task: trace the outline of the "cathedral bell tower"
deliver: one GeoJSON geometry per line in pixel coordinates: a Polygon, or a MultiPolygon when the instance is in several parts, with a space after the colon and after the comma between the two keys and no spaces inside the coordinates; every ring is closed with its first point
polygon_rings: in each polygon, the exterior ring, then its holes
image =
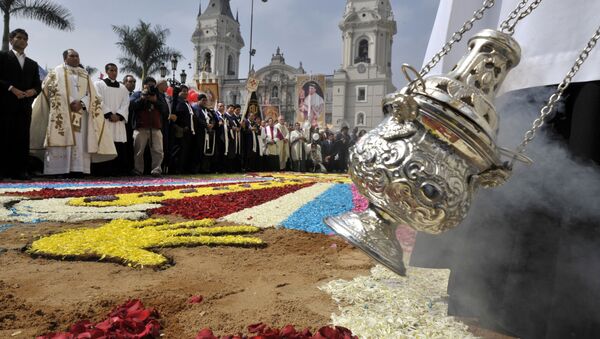
{"type": "Polygon", "coordinates": [[[333,103],[332,122],[334,126],[340,126],[347,123],[350,127],[356,126],[360,128],[370,129],[377,125],[383,118],[381,103],[382,98],[388,93],[395,91],[392,81],[392,50],[393,36],[398,32],[389,0],[347,0],[343,16],[339,26],[342,34],[342,60],[341,67],[334,73],[333,86],[333,103]]]}
{"type": "Polygon", "coordinates": [[[244,47],[244,43],[240,30],[240,25],[238,19],[233,17],[230,5],[230,0],[210,0],[208,5],[202,13],[201,4],[197,18],[197,25],[191,40],[194,45],[195,53],[195,80],[198,79],[200,72],[204,71],[210,73],[215,77],[219,79],[234,79],[239,78],[239,67],[240,51],[244,47]]]}

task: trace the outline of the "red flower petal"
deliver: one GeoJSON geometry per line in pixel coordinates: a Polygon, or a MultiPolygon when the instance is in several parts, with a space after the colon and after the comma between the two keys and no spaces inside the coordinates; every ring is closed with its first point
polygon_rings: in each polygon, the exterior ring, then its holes
{"type": "Polygon", "coordinates": [[[327,326],[319,329],[313,338],[318,339],[343,339],[343,335],[341,334],[340,333],[338,329],[327,326]]]}
{"type": "Polygon", "coordinates": [[[344,339],[349,338],[347,339],[353,338],[357,338],[357,336],[353,336],[352,332],[348,329],[344,327],[340,326],[335,326],[335,327],[342,336],[343,334],[344,339]]]}
{"type": "Polygon", "coordinates": [[[199,295],[197,296],[193,296],[189,298],[188,303],[190,303],[194,304],[195,303],[199,303],[203,301],[203,296],[199,295]]]}
{"type": "Polygon", "coordinates": [[[304,336],[300,338],[304,338],[304,337],[308,338],[312,337],[312,335],[311,331],[307,328],[303,329],[300,333],[300,336],[304,336]]]}
{"type": "Polygon", "coordinates": [[[260,334],[259,332],[260,335],[266,339],[277,339],[281,338],[279,329],[266,327],[260,334]]]}
{"type": "Polygon", "coordinates": [[[207,328],[203,328],[205,329],[199,330],[201,331],[197,334],[196,339],[218,339],[213,333],[211,329],[207,328]]]}
{"type": "Polygon", "coordinates": [[[142,303],[138,300],[130,300],[124,304],[113,309],[105,320],[96,324],[85,321],[78,322],[70,327],[70,332],[66,333],[48,334],[37,338],[42,339],[89,339],[122,338],[131,338],[158,337],[160,334],[160,325],[156,319],[159,315],[153,308],[145,309],[142,303]]]}
{"type": "Polygon", "coordinates": [[[128,313],[127,317],[136,323],[143,322],[151,316],[151,310],[138,310],[129,312],[128,313]]]}
{"type": "Polygon", "coordinates": [[[86,320],[82,321],[81,321],[74,324],[70,327],[70,332],[74,334],[79,334],[88,331],[93,328],[93,324],[90,322],[86,320]]]}
{"type": "MultiPolygon", "coordinates": [[[[2,195],[13,195],[30,197],[35,198],[55,198],[78,197],[109,196],[109,195],[129,193],[136,193],[155,192],[169,190],[174,190],[178,189],[182,190],[189,190],[191,186],[185,185],[175,185],[171,186],[167,185],[162,185],[160,186],[139,186],[119,187],[97,188],[73,189],[62,189],[46,188],[34,191],[20,192],[10,192],[2,195]]],[[[204,187],[216,187],[228,185],[227,183],[219,183],[215,184],[196,186],[193,186],[197,188],[204,187]]]]}
{"type": "Polygon", "coordinates": [[[112,326],[113,323],[114,322],[109,319],[107,319],[95,325],[94,327],[104,332],[105,332],[109,331],[112,326]]]}
{"type": "Polygon", "coordinates": [[[232,192],[220,194],[216,196],[204,196],[165,200],[160,203],[164,206],[147,211],[152,215],[179,215],[189,219],[198,219],[211,218],[216,219],[241,210],[247,208],[259,205],[309,186],[314,183],[305,183],[307,184],[294,185],[272,188],[268,188],[238,192],[232,192]]]}
{"type": "Polygon", "coordinates": [[[282,328],[280,334],[285,337],[290,337],[298,334],[298,333],[294,327],[293,325],[288,324],[282,328]]]}
{"type": "Polygon", "coordinates": [[[251,333],[260,333],[266,328],[266,324],[262,323],[259,323],[248,325],[248,332],[251,333]]]}

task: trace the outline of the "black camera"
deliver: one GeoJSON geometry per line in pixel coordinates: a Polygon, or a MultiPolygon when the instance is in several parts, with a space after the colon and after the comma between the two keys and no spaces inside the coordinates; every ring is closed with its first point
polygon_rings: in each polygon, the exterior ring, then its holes
{"type": "Polygon", "coordinates": [[[157,86],[153,85],[149,85],[143,92],[142,90],[142,95],[147,96],[155,96],[159,94],[159,92],[157,86]]]}

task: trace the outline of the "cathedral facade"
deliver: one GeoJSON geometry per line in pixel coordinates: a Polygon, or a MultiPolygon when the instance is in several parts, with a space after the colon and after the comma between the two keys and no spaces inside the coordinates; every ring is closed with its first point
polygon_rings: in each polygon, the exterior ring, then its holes
{"type": "MultiPolygon", "coordinates": [[[[368,130],[376,126],[383,118],[381,103],[382,98],[395,90],[392,81],[391,61],[393,37],[396,33],[396,25],[389,0],[347,0],[341,21],[338,26],[341,31],[342,60],[340,68],[330,75],[325,75],[324,99],[325,103],[325,122],[332,128],[337,130],[344,125],[368,130]]],[[[195,51],[195,81],[213,81],[219,83],[220,101],[244,105],[246,96],[246,78],[239,75],[240,51],[244,45],[238,19],[234,17],[228,0],[210,0],[208,6],[202,11],[198,13],[196,29],[192,37],[195,51]]],[[[260,82],[257,92],[259,103],[265,106],[277,106],[281,114],[285,116],[287,121],[295,121],[298,100],[296,88],[297,77],[307,75],[301,63],[296,67],[286,64],[284,55],[278,46],[269,64],[255,70],[253,65],[251,71],[260,82]]]]}

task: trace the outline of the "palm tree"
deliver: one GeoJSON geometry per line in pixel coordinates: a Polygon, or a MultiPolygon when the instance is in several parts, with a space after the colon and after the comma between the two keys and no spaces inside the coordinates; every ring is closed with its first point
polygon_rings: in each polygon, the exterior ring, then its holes
{"type": "Polygon", "coordinates": [[[70,11],[66,8],[49,0],[0,0],[0,6],[4,19],[4,27],[2,45],[2,51],[8,51],[10,24],[11,16],[18,16],[38,20],[51,27],[57,28],[61,30],[72,30],[74,27],[72,20],[70,11]]]}
{"type": "Polygon", "coordinates": [[[86,71],[90,77],[91,78],[97,71],[98,73],[98,68],[88,65],[84,67],[86,71]]]}
{"type": "Polygon", "coordinates": [[[162,62],[167,62],[173,56],[180,58],[182,57],[180,52],[171,48],[166,46],[166,40],[170,33],[170,29],[164,29],[158,25],[153,28],[151,24],[140,20],[139,25],[132,28],[126,25],[120,26],[112,26],[113,30],[118,36],[120,40],[116,43],[125,55],[118,58],[123,70],[132,73],[141,79],[158,71],[162,62]]]}

